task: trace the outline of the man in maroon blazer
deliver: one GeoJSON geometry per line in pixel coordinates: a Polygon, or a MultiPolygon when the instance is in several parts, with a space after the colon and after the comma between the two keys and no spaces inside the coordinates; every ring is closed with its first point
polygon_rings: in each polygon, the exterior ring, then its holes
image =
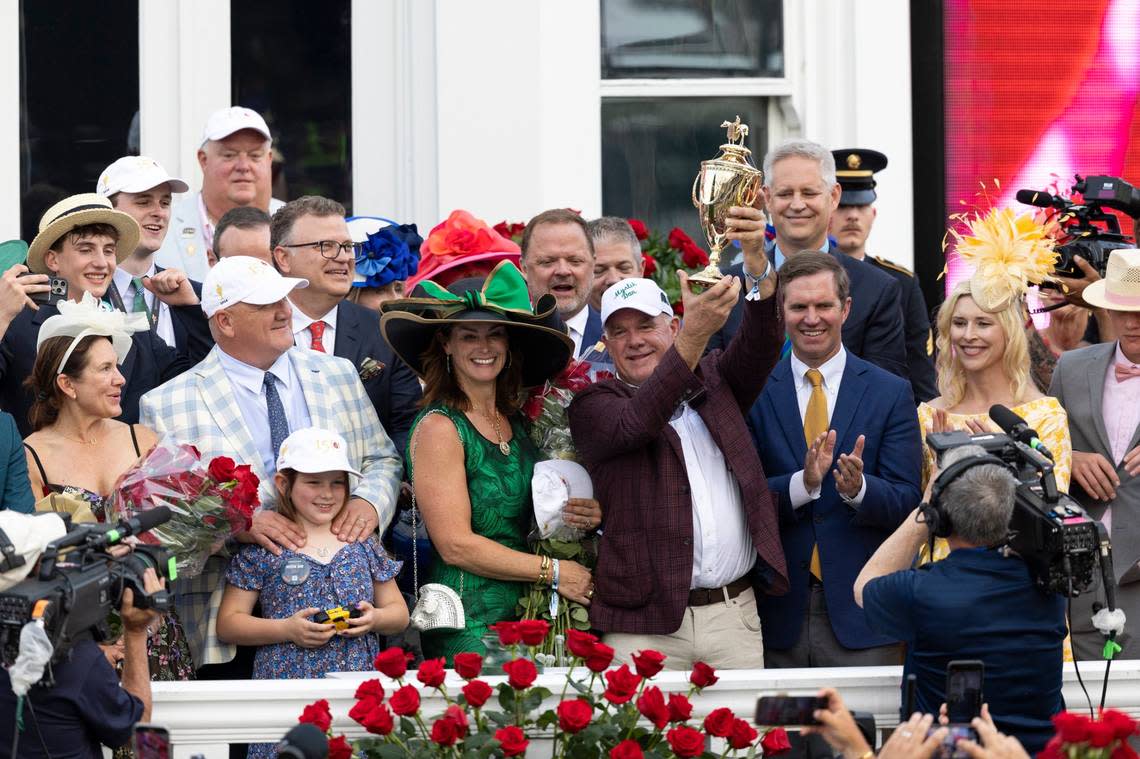
{"type": "Polygon", "coordinates": [[[594,384],[577,395],[569,410],[571,429],[579,455],[592,476],[596,496],[606,507],[590,620],[622,659],[649,647],[665,653],[669,667],[682,670],[701,660],[715,667],[762,668],[763,649],[755,595],[786,593],[789,582],[779,535],[776,506],[744,420],[779,357],[784,331],[775,299],[776,276],[763,250],[763,217],[753,209],[733,208],[731,239],[741,239],[745,252],[745,312],[742,328],[727,349],[701,358],[709,338],[721,328],[738,299],[741,283],[732,276],[695,295],[681,274],[684,323],[674,316],[667,297],[651,279],[627,279],[608,287],[602,298],[603,335],[619,377],[594,384]]]}

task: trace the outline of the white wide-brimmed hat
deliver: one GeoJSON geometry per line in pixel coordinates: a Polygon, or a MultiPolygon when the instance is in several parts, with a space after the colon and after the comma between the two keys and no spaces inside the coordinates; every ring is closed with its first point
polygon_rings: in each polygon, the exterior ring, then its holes
{"type": "Polygon", "coordinates": [[[32,273],[48,274],[44,264],[44,255],[55,243],[75,228],[93,224],[107,224],[115,228],[119,234],[116,250],[116,261],[121,262],[136,251],[141,234],[140,226],[132,217],[113,208],[109,199],[96,193],[83,193],[66,198],[52,206],[44,213],[40,221],[37,234],[29,247],[27,265],[32,273]]]}
{"type": "Polygon", "coordinates": [[[1140,311],[1140,249],[1120,249],[1111,251],[1108,259],[1105,278],[1088,285],[1082,294],[1085,301],[1092,306],[1117,311],[1140,311]]]}
{"type": "Polygon", "coordinates": [[[46,546],[66,534],[66,527],[62,519],[54,513],[28,514],[7,510],[0,510],[0,527],[11,546],[11,550],[0,540],[0,566],[3,570],[0,574],[0,592],[6,591],[27,577],[46,546]]]}

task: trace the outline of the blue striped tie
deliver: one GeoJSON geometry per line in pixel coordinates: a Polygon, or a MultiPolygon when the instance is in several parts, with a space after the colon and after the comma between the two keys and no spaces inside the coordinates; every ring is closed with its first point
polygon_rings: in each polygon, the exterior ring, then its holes
{"type": "Polygon", "coordinates": [[[275,385],[273,373],[267,372],[264,376],[264,385],[266,397],[269,427],[271,438],[271,443],[274,459],[276,460],[280,447],[289,433],[289,425],[281,399],[275,385]]]}

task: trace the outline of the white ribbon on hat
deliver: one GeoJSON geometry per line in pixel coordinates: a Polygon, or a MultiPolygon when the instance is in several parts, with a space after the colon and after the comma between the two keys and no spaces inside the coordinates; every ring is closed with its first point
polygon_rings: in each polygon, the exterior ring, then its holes
{"type": "Polygon", "coordinates": [[[97,299],[90,292],[85,292],[80,302],[62,301],[57,304],[58,314],[48,318],[41,327],[37,340],[37,352],[45,341],[52,338],[69,336],[73,338],[57,369],[57,376],[62,372],[77,345],[86,337],[94,335],[110,337],[120,364],[124,361],[131,347],[131,333],[149,330],[149,323],[145,312],[127,313],[115,310],[104,310],[97,299]]]}

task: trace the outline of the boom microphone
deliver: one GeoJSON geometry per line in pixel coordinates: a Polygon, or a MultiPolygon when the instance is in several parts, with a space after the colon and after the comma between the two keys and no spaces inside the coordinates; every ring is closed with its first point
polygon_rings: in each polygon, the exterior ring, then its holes
{"type": "Polygon", "coordinates": [[[1063,208],[1065,204],[1064,199],[1053,195],[1045,191],[1041,191],[1028,189],[1021,189],[1016,192],[1016,200],[1020,203],[1034,206],[1042,208],[1063,208]]]}
{"type": "Polygon", "coordinates": [[[328,742],[326,736],[315,725],[307,723],[300,723],[288,731],[277,747],[277,756],[281,759],[327,759],[328,753],[328,742]]]}
{"type": "Polygon", "coordinates": [[[1005,433],[1015,440],[1022,443],[1034,449],[1052,461],[1053,456],[1038,437],[1037,431],[1029,427],[1025,420],[1007,407],[1000,404],[994,404],[989,410],[989,416],[1005,433]]]}

